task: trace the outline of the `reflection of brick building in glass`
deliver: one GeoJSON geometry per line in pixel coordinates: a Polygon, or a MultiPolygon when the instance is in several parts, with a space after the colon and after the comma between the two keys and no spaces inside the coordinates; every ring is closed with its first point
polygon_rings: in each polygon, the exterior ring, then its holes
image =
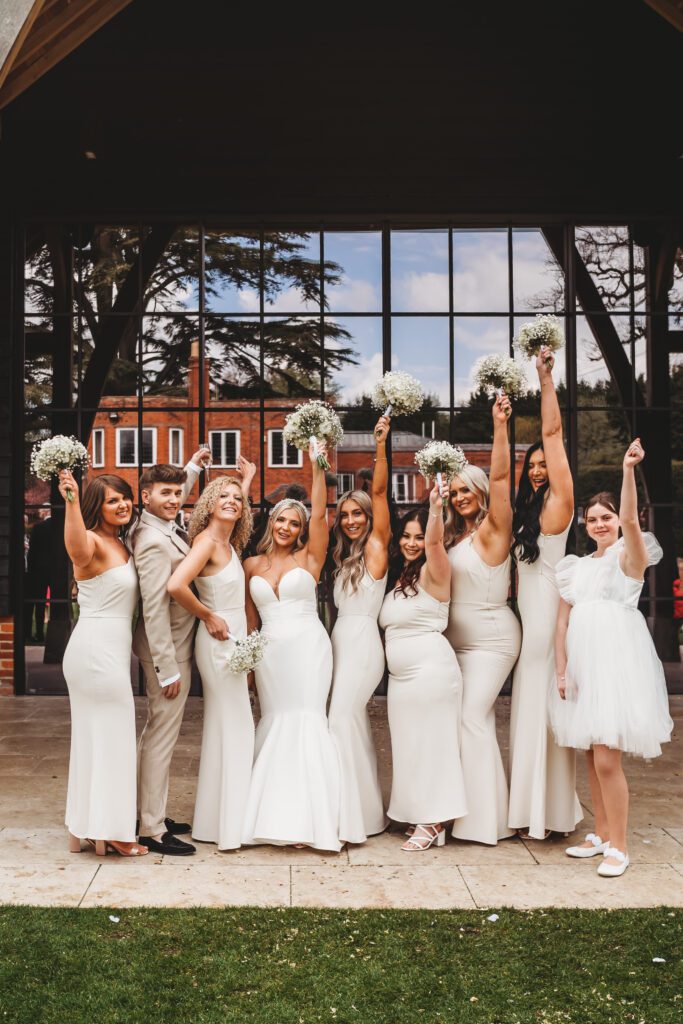
{"type": "MultiPolygon", "coordinates": [[[[188,395],[149,395],[143,411],[144,427],[138,431],[138,402],[135,396],[104,395],[101,400],[89,444],[93,470],[97,473],[116,473],[128,481],[137,494],[138,467],[166,461],[182,467],[202,441],[210,445],[213,458],[212,473],[230,472],[240,454],[257,464],[257,474],[252,485],[252,499],[258,503],[263,473],[263,493],[270,501],[281,496],[278,492],[291,484],[299,484],[310,494],[311,472],[308,458],[283,442],[282,431],[287,411],[294,408],[302,399],[279,397],[265,400],[263,416],[263,466],[261,462],[261,414],[250,399],[232,400],[228,409],[211,398],[206,368],[205,437],[200,437],[197,410],[200,404],[199,363],[196,343],[188,364],[188,395]]],[[[339,448],[330,454],[331,471],[337,475],[337,493],[353,488],[368,489],[372,474],[375,446],[372,431],[347,431],[339,448]]],[[[398,505],[419,502],[425,497],[425,485],[414,461],[415,453],[430,439],[415,433],[398,430],[392,432],[392,493],[398,505]]],[[[488,469],[490,462],[490,444],[462,444],[469,461],[488,469]]],[[[527,445],[516,445],[515,480],[517,484],[527,445]]],[[[190,497],[191,503],[197,496],[196,489],[190,497]]]]}

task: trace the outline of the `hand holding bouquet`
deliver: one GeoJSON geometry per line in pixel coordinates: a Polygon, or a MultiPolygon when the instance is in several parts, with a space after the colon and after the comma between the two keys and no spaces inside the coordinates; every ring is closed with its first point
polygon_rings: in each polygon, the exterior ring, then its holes
{"type": "Polygon", "coordinates": [[[479,359],[476,363],[473,370],[473,378],[476,385],[491,397],[500,396],[502,392],[513,398],[519,398],[527,392],[527,382],[522,368],[511,358],[493,354],[479,359]]]}
{"type": "Polygon", "coordinates": [[[542,347],[549,349],[551,353],[560,349],[564,344],[564,338],[558,318],[552,315],[543,315],[539,314],[531,321],[521,326],[516,342],[516,349],[529,359],[538,355],[542,347]]]}
{"type": "Polygon", "coordinates": [[[308,450],[310,445],[314,445],[314,453],[321,469],[329,471],[330,465],[324,453],[317,454],[318,440],[331,447],[338,445],[343,436],[343,429],[336,411],[326,403],[319,400],[313,400],[297,406],[296,410],[287,416],[283,433],[285,441],[302,451],[308,450]]]}
{"type": "Polygon", "coordinates": [[[440,491],[444,485],[444,480],[448,483],[462,471],[467,463],[466,457],[462,449],[443,441],[431,441],[422,449],[416,453],[415,460],[423,476],[428,479],[436,479],[440,491]]]}
{"type": "Polygon", "coordinates": [[[424,393],[421,383],[409,374],[402,371],[388,371],[374,387],[372,395],[372,403],[375,408],[382,411],[385,416],[399,415],[417,412],[424,403],[424,393]]]}
{"type": "Polygon", "coordinates": [[[236,640],[234,649],[228,660],[228,666],[231,672],[238,674],[251,672],[262,659],[268,642],[258,630],[254,630],[245,638],[236,640]]]}
{"type": "MultiPolygon", "coordinates": [[[[31,456],[31,470],[40,480],[49,481],[63,470],[73,471],[78,468],[87,469],[89,462],[89,455],[84,445],[72,436],[56,435],[34,445],[31,456]]],[[[66,490],[66,497],[69,502],[74,501],[74,493],[67,485],[66,490]]]]}

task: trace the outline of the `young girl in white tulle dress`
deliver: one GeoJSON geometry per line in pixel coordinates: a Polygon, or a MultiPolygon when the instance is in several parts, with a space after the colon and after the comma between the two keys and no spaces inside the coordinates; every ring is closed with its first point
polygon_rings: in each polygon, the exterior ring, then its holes
{"type": "Polygon", "coordinates": [[[558,614],[556,636],[557,687],[549,695],[550,722],[559,744],[587,751],[589,781],[595,817],[595,831],[582,843],[566,850],[571,857],[589,857],[604,854],[597,873],[604,876],[621,876],[629,865],[626,837],[629,795],[621,763],[622,751],[650,759],[661,754],[661,744],[669,740],[672,728],[663,669],[638,604],[645,569],[661,560],[662,550],[652,534],[640,532],[634,467],[645,457],[639,437],[629,447],[624,458],[620,509],[614,496],[603,492],[592,498],[583,509],[587,533],[598,549],[588,557],[567,556],[556,565],[556,577],[561,599],[558,614]]]}

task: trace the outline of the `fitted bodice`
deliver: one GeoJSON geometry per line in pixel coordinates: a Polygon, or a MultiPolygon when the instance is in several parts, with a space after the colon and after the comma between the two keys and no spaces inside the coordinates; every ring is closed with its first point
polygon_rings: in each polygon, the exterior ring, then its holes
{"type": "Polygon", "coordinates": [[[217,573],[206,577],[198,576],[194,581],[201,601],[208,608],[215,612],[243,611],[245,604],[245,577],[243,568],[235,551],[231,548],[231,561],[217,573]]]}
{"type": "Polygon", "coordinates": [[[351,615],[358,616],[365,616],[376,621],[380,612],[386,589],[387,573],[379,580],[375,580],[366,568],[354,592],[350,587],[344,587],[341,575],[337,576],[334,586],[334,602],[338,610],[339,617],[351,615]]]}
{"type": "Polygon", "coordinates": [[[402,639],[428,633],[442,633],[446,628],[448,621],[449,602],[438,600],[426,592],[422,587],[418,586],[417,594],[407,596],[394,590],[390,591],[385,597],[380,611],[379,624],[386,632],[387,643],[397,639],[402,639]]]}
{"type": "Polygon", "coordinates": [[[478,553],[470,536],[451,548],[448,552],[452,578],[451,605],[470,605],[491,610],[506,605],[510,586],[510,571],[511,561],[509,557],[498,566],[489,566],[478,553]]]}
{"type": "MultiPolygon", "coordinates": [[[[623,537],[607,549],[602,557],[598,558],[588,555],[581,558],[574,555],[567,556],[559,562],[556,568],[557,585],[562,598],[571,605],[579,605],[587,602],[604,601],[615,602],[625,607],[636,610],[644,581],[626,576],[619,563],[624,547],[623,537]]],[[[656,564],[662,558],[662,549],[652,534],[644,532],[643,536],[650,566],[656,564]]]]}
{"type": "Polygon", "coordinates": [[[127,563],[111,568],[89,580],[77,581],[78,591],[79,621],[89,618],[120,618],[132,621],[139,598],[138,579],[133,560],[130,557],[127,563]]]}
{"type": "Polygon", "coordinates": [[[538,537],[539,555],[535,562],[531,563],[517,559],[517,569],[520,591],[536,577],[541,576],[555,584],[555,568],[558,562],[564,557],[567,542],[567,538],[571,525],[571,521],[562,533],[555,535],[547,535],[540,533],[538,537]]]}
{"type": "Polygon", "coordinates": [[[317,620],[317,585],[313,576],[304,568],[298,566],[282,575],[279,585],[279,597],[274,591],[270,583],[261,576],[252,576],[250,580],[250,593],[260,615],[263,626],[294,616],[314,616],[317,620]]]}

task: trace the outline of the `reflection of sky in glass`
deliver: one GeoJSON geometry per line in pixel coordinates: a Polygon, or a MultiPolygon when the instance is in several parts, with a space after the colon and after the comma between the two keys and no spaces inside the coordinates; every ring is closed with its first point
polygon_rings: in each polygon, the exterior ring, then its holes
{"type": "Polygon", "coordinates": [[[554,311],[563,309],[564,294],[562,273],[550,250],[541,229],[513,229],[513,279],[514,309],[524,311],[554,311]]]}
{"type": "Polygon", "coordinates": [[[181,227],[173,236],[168,252],[162,256],[155,273],[145,294],[145,312],[151,313],[199,311],[199,283],[198,279],[199,261],[199,232],[197,227],[181,227]],[[174,243],[183,247],[179,253],[187,252],[187,263],[183,263],[182,259],[172,247],[174,243]],[[163,290],[158,290],[161,283],[168,285],[163,290]],[[186,272],[191,267],[191,274],[186,272]]]}
{"type": "MultiPolygon", "coordinates": [[[[628,310],[630,298],[629,239],[628,227],[622,226],[609,226],[593,227],[583,226],[576,228],[575,236],[577,249],[583,258],[594,284],[600,293],[604,307],[608,310],[628,310]]],[[[634,262],[639,258],[634,254],[634,262]]]]}
{"type": "Polygon", "coordinates": [[[188,367],[185,359],[181,360],[178,353],[180,345],[176,335],[179,328],[190,330],[197,338],[199,334],[199,319],[192,317],[177,318],[171,317],[156,316],[143,318],[141,353],[144,390],[153,392],[158,388],[162,392],[171,387],[175,393],[187,392],[188,376],[188,367]],[[169,348],[158,350],[157,343],[169,348]],[[170,380],[166,373],[172,374],[170,380]],[[179,377],[179,381],[172,378],[179,377]]]}
{"type": "Polygon", "coordinates": [[[392,319],[392,369],[406,371],[421,381],[426,394],[438,396],[439,403],[448,407],[450,400],[449,375],[449,323],[447,317],[401,317],[392,319]]]}
{"type": "Polygon", "coordinates": [[[347,364],[341,369],[332,371],[331,378],[332,387],[338,389],[336,401],[342,404],[350,404],[363,395],[370,393],[375,383],[382,375],[382,318],[356,317],[346,319],[336,317],[327,319],[348,331],[352,338],[338,341],[325,337],[325,350],[332,350],[341,347],[353,348],[357,364],[347,364]]]}
{"type": "Polygon", "coordinates": [[[453,235],[454,287],[454,311],[459,312],[495,312],[508,310],[508,271],[507,232],[498,230],[484,231],[455,230],[453,235]]]}
{"type": "MultiPolygon", "coordinates": [[[[319,301],[305,300],[300,289],[295,286],[290,278],[283,274],[278,292],[265,299],[265,312],[313,312],[319,310],[319,301]]],[[[301,247],[297,249],[295,258],[320,263],[320,236],[317,231],[312,233],[297,235],[293,240],[301,247]]],[[[268,275],[268,261],[269,239],[267,234],[264,241],[264,252],[267,277],[268,275]]]]}
{"type": "MultiPolygon", "coordinates": [[[[610,381],[610,375],[602,355],[597,341],[586,318],[582,316],[577,316],[576,332],[577,336],[577,382],[591,386],[610,381]]],[[[624,352],[630,363],[630,317],[611,316],[611,320],[620,337],[624,343],[624,352]]],[[[590,399],[579,395],[579,401],[583,404],[590,404],[590,399]]]]}
{"type": "MultiPolygon", "coordinates": [[[[205,303],[207,311],[259,313],[259,298],[257,289],[253,288],[237,289],[231,279],[207,274],[205,303]]],[[[221,242],[229,246],[252,251],[254,255],[254,261],[258,260],[259,239],[227,233],[207,232],[205,243],[207,254],[210,254],[212,245],[221,242]]]]}
{"type": "Polygon", "coordinates": [[[381,234],[377,232],[326,232],[324,236],[324,253],[326,262],[332,261],[342,268],[339,285],[325,285],[325,298],[327,307],[330,311],[351,312],[381,312],[381,275],[381,234]]]}
{"type": "Polygon", "coordinates": [[[480,357],[492,354],[501,354],[507,356],[509,352],[509,322],[507,317],[454,317],[454,343],[455,405],[466,405],[474,388],[472,380],[472,366],[480,357]]]}
{"type": "MultiPolygon", "coordinates": [[[[517,362],[524,367],[526,376],[530,389],[535,391],[539,389],[539,381],[534,359],[525,357],[515,349],[514,356],[517,362]]],[[[556,384],[566,381],[566,345],[555,353],[555,362],[553,370],[553,378],[556,384]]],[[[519,316],[514,318],[514,336],[516,340],[522,326],[530,321],[529,316],[519,316]]],[[[566,322],[564,317],[556,317],[560,322],[560,328],[566,338],[566,322]]]]}
{"type": "Polygon", "coordinates": [[[421,312],[448,312],[449,306],[448,271],[448,235],[446,231],[393,231],[391,235],[391,266],[392,288],[391,295],[392,311],[421,312]]]}

